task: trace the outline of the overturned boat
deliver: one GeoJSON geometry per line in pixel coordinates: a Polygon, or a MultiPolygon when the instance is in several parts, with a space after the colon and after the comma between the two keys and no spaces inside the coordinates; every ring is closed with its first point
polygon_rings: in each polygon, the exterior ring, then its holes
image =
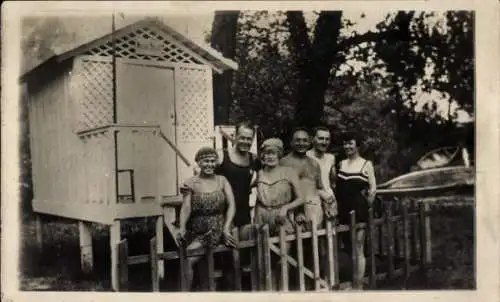
{"type": "Polygon", "coordinates": [[[433,150],[421,158],[411,172],[399,176],[377,186],[377,195],[381,197],[386,197],[390,196],[395,197],[401,196],[408,197],[431,197],[464,195],[469,196],[474,196],[475,178],[475,169],[466,148],[456,147],[446,147],[433,150]]]}

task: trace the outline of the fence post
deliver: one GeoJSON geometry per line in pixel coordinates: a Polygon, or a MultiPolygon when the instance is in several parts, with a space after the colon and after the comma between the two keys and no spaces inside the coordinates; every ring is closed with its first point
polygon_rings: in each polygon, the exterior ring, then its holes
{"type": "Polygon", "coordinates": [[[407,203],[405,202],[402,209],[403,213],[403,237],[404,257],[404,261],[405,283],[405,288],[410,275],[410,252],[409,231],[409,225],[408,214],[407,203]]]}
{"type": "Polygon", "coordinates": [[[253,224],[251,226],[250,235],[252,242],[253,240],[253,245],[250,249],[250,264],[251,270],[250,274],[251,280],[251,290],[253,291],[257,291],[258,289],[259,278],[258,269],[258,243],[256,233],[257,235],[257,226],[253,224]]]}
{"type": "MultiPolygon", "coordinates": [[[[386,243],[387,241],[385,236],[384,227],[384,223],[380,224],[378,235],[379,235],[379,243],[378,241],[379,248],[379,252],[380,256],[384,256],[387,254],[386,247],[386,243]]],[[[381,199],[381,203],[382,213],[381,218],[386,218],[387,214],[387,203],[382,200],[381,199]]]]}
{"type": "Polygon", "coordinates": [[[208,246],[206,250],[206,255],[207,267],[208,279],[207,277],[208,283],[208,290],[211,291],[215,291],[216,289],[215,277],[214,256],[214,252],[213,247],[209,246],[208,246]]]}
{"type": "Polygon", "coordinates": [[[280,289],[283,291],[289,291],[288,260],[287,262],[288,253],[286,237],[286,229],[284,226],[280,226],[280,235],[279,233],[280,241],[280,249],[281,271],[281,284],[280,289]]]}
{"type": "Polygon", "coordinates": [[[427,248],[427,233],[425,229],[426,228],[425,221],[426,209],[425,202],[421,202],[419,205],[419,209],[420,231],[420,246],[421,252],[420,250],[421,258],[421,272],[424,282],[425,287],[427,287],[427,264],[428,264],[426,248],[427,248]]]}
{"type": "Polygon", "coordinates": [[[425,244],[426,260],[426,264],[430,264],[432,261],[432,255],[431,234],[431,225],[430,208],[430,204],[426,202],[423,202],[424,209],[425,213],[425,220],[424,218],[425,224],[425,233],[426,239],[425,244]]]}
{"type": "Polygon", "coordinates": [[[418,213],[417,201],[413,199],[411,199],[410,206],[411,212],[410,210],[411,216],[410,220],[411,222],[411,255],[412,259],[416,261],[420,258],[419,255],[419,249],[418,245],[419,235],[419,218],[418,213]]]}
{"type": "Polygon", "coordinates": [[[302,235],[302,230],[301,225],[297,224],[296,225],[295,227],[296,235],[297,259],[298,279],[300,290],[301,291],[305,291],[305,287],[304,268],[304,261],[302,235]]]}
{"type": "Polygon", "coordinates": [[[360,282],[357,269],[358,267],[358,261],[359,261],[357,253],[357,238],[356,233],[357,229],[356,224],[355,211],[351,211],[350,214],[350,225],[349,229],[351,241],[351,246],[352,268],[352,280],[353,288],[359,288],[360,282]]]}
{"type": "Polygon", "coordinates": [[[128,289],[128,244],[127,239],[124,239],[118,243],[118,252],[119,274],[119,291],[127,291],[128,289]]]}
{"type": "Polygon", "coordinates": [[[194,276],[188,276],[186,272],[187,272],[188,268],[187,257],[187,253],[185,244],[182,242],[179,246],[179,260],[180,272],[179,277],[180,275],[180,281],[181,291],[189,291],[187,279],[186,278],[190,277],[192,278],[194,276]]]}
{"type": "Polygon", "coordinates": [[[370,207],[368,213],[368,227],[369,235],[370,253],[369,258],[370,256],[370,276],[369,280],[370,284],[370,288],[375,289],[376,287],[376,272],[375,251],[376,253],[375,244],[376,239],[375,234],[375,230],[373,209],[374,208],[370,207]]]}
{"type": "Polygon", "coordinates": [[[159,285],[158,264],[157,243],[157,239],[158,238],[154,237],[150,240],[150,263],[151,267],[152,287],[152,291],[155,292],[159,292],[159,285]]]}
{"type": "MultiPolygon", "coordinates": [[[[234,276],[234,286],[235,286],[234,290],[239,291],[241,291],[242,287],[241,280],[241,270],[240,251],[238,245],[237,247],[232,249],[233,262],[234,276]]],[[[232,232],[233,237],[238,244],[239,242],[239,232],[238,228],[234,228],[232,232]]]]}
{"type": "Polygon", "coordinates": [[[327,250],[328,272],[328,278],[330,289],[334,288],[337,284],[335,276],[335,270],[336,268],[334,262],[337,257],[336,251],[334,251],[333,242],[334,241],[332,237],[334,236],[333,231],[332,225],[332,221],[328,220],[326,222],[326,230],[327,250]]]}
{"type": "Polygon", "coordinates": [[[387,251],[388,269],[388,276],[389,280],[393,280],[394,278],[394,240],[392,224],[392,205],[386,207],[386,217],[387,239],[388,247],[387,251]]]}
{"type": "Polygon", "coordinates": [[[261,232],[262,230],[262,235],[261,240],[262,238],[263,260],[264,273],[265,281],[265,290],[269,291],[273,289],[273,282],[272,277],[273,279],[271,268],[271,256],[269,244],[269,237],[270,239],[269,230],[269,224],[268,226],[267,224],[262,227],[261,232]]]}
{"type": "MultiPolygon", "coordinates": [[[[401,244],[399,219],[396,219],[393,224],[393,228],[394,246],[394,256],[398,259],[401,255],[401,244]]],[[[393,209],[392,213],[394,213],[396,217],[400,215],[401,214],[400,207],[400,202],[401,202],[399,198],[395,197],[393,201],[392,202],[393,209]]]]}
{"type": "Polygon", "coordinates": [[[312,241],[311,239],[312,246],[313,258],[313,262],[314,270],[313,268],[314,278],[314,282],[315,290],[318,291],[320,290],[320,269],[319,248],[318,237],[317,222],[314,216],[311,222],[311,233],[312,241]]]}
{"type": "Polygon", "coordinates": [[[258,278],[259,290],[264,290],[265,288],[265,277],[264,273],[263,256],[262,238],[260,230],[261,229],[257,226],[255,230],[256,236],[255,235],[257,247],[257,260],[258,278]]]}

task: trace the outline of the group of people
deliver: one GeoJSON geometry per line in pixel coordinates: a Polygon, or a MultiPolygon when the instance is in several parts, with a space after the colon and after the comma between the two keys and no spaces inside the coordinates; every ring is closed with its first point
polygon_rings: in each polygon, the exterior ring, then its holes
{"type": "MultiPolygon", "coordinates": [[[[251,224],[268,225],[271,236],[278,234],[281,226],[291,234],[297,224],[306,226],[313,222],[320,228],[326,219],[334,219],[341,224],[349,224],[350,213],[354,211],[357,222],[366,222],[368,218],[368,209],[375,199],[376,185],[374,169],[372,163],[359,155],[360,140],[355,133],[344,135],[342,141],[346,158],[337,163],[334,155],[327,152],[331,141],[331,133],[327,127],[316,127],[311,134],[306,128],[295,128],[290,141],[291,152],[285,156],[283,142],[278,138],[268,138],[261,144],[259,157],[250,152],[254,136],[254,128],[248,123],[241,123],[236,128],[233,147],[220,152],[210,147],[203,147],[197,152],[195,159],[200,171],[184,183],[181,189],[183,200],[180,215],[180,231],[178,239],[189,249],[204,247],[214,247],[221,243],[234,247],[238,244],[230,232],[234,227],[238,228],[240,240],[249,239],[251,224]],[[252,189],[255,189],[257,198],[252,220],[249,199],[252,189]]],[[[358,259],[358,267],[354,268],[359,277],[364,276],[366,263],[364,251],[365,230],[358,230],[356,236],[356,251],[358,259]]],[[[319,243],[320,262],[322,270],[326,269],[326,244],[322,239],[319,243]]],[[[193,281],[193,267],[200,259],[195,257],[188,260],[187,280],[193,281]]],[[[273,287],[277,286],[279,266],[274,267],[273,287]]],[[[348,235],[341,239],[347,249],[351,246],[348,235]]]]}

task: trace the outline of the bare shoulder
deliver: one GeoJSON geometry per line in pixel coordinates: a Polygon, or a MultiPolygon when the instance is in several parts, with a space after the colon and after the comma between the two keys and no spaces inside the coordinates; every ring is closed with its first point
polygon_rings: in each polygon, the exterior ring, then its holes
{"type": "Polygon", "coordinates": [[[289,166],[291,162],[292,159],[290,154],[287,155],[280,159],[280,164],[285,166],[289,166]]]}

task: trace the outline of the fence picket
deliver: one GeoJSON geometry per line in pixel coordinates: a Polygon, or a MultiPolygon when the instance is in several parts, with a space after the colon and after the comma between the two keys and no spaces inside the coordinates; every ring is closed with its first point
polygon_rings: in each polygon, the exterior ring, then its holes
{"type": "Polygon", "coordinates": [[[408,220],[408,210],[405,202],[402,209],[403,213],[403,237],[404,259],[404,264],[405,282],[405,286],[406,288],[406,283],[408,280],[410,276],[410,248],[408,226],[409,221],[408,220]]]}
{"type": "Polygon", "coordinates": [[[189,289],[188,287],[187,276],[186,272],[188,268],[187,257],[187,253],[185,244],[180,244],[179,249],[179,256],[180,270],[181,274],[180,275],[180,279],[181,291],[188,291],[189,289]]]}
{"type": "Polygon", "coordinates": [[[333,246],[333,240],[334,242],[333,233],[332,223],[329,219],[326,222],[326,231],[327,229],[326,236],[327,247],[328,277],[328,281],[330,288],[333,288],[337,283],[336,284],[335,273],[335,269],[334,258],[336,258],[335,252],[333,246]]]}
{"type": "Polygon", "coordinates": [[[376,238],[375,234],[375,230],[373,212],[373,208],[371,207],[369,208],[368,217],[368,226],[369,238],[370,252],[369,256],[370,262],[370,275],[369,280],[371,289],[375,289],[376,287],[376,272],[375,251],[376,253],[375,244],[376,238]]]}
{"type": "Polygon", "coordinates": [[[392,222],[392,207],[387,205],[386,210],[386,219],[387,239],[387,243],[388,247],[387,250],[388,278],[391,280],[395,279],[394,278],[394,240],[392,222]]]}
{"type": "Polygon", "coordinates": [[[118,252],[119,274],[119,291],[127,291],[128,289],[128,244],[127,239],[124,239],[119,242],[118,247],[118,252]]]}
{"type": "Polygon", "coordinates": [[[150,261],[151,269],[152,287],[152,291],[155,292],[159,292],[159,285],[158,264],[157,243],[157,239],[158,238],[154,237],[150,240],[150,261]]]}
{"type": "Polygon", "coordinates": [[[259,290],[264,290],[265,288],[265,277],[264,273],[263,254],[262,238],[260,230],[257,226],[256,230],[256,234],[257,254],[257,258],[258,274],[259,290]]]}
{"type": "MultiPolygon", "coordinates": [[[[241,271],[240,251],[239,247],[237,247],[232,249],[233,262],[234,278],[234,290],[239,291],[241,291],[242,288],[241,271]]],[[[239,232],[238,228],[234,228],[232,232],[233,237],[237,243],[238,241],[239,243],[239,232]]]]}
{"type": "Polygon", "coordinates": [[[253,291],[257,291],[258,289],[259,280],[258,259],[258,251],[257,235],[256,237],[257,231],[257,226],[255,225],[251,225],[251,231],[250,229],[251,238],[255,243],[255,245],[251,248],[250,255],[250,264],[251,272],[250,270],[251,286],[251,290],[253,291]]]}
{"type": "Polygon", "coordinates": [[[300,291],[305,291],[304,264],[302,234],[302,230],[301,226],[297,224],[295,229],[296,233],[296,235],[297,258],[298,266],[297,264],[298,272],[298,279],[300,291]]]}
{"type": "MultiPolygon", "coordinates": [[[[417,261],[420,257],[419,252],[418,239],[419,241],[419,219],[418,215],[412,215],[410,220],[411,222],[412,227],[411,234],[411,258],[417,261]]],[[[413,214],[418,214],[418,212],[417,201],[413,200],[411,200],[411,210],[413,210],[413,214]]]]}
{"type": "Polygon", "coordinates": [[[288,263],[287,258],[288,252],[286,238],[286,230],[284,226],[280,226],[280,235],[279,233],[280,240],[280,249],[281,271],[281,284],[280,289],[283,291],[288,291],[289,289],[288,268],[288,263]]]}
{"type": "Polygon", "coordinates": [[[356,224],[355,211],[351,211],[350,214],[350,225],[349,230],[351,242],[351,246],[352,268],[352,277],[353,287],[358,288],[360,284],[358,278],[357,272],[358,262],[357,248],[356,237],[356,230],[357,232],[356,224]]]}
{"type": "Polygon", "coordinates": [[[207,277],[208,283],[208,290],[211,291],[215,291],[216,289],[215,277],[214,256],[214,252],[212,247],[208,247],[206,255],[207,267],[208,279],[207,277]]]}
{"type": "Polygon", "coordinates": [[[420,256],[421,272],[424,282],[425,286],[427,286],[427,266],[426,243],[427,241],[425,229],[426,225],[425,226],[426,213],[425,202],[424,204],[423,202],[419,204],[419,224],[420,230],[419,228],[420,234],[420,256]]]}
{"type": "Polygon", "coordinates": [[[312,238],[312,242],[313,260],[314,270],[313,268],[314,276],[314,280],[315,290],[319,290],[320,288],[320,266],[318,237],[317,223],[315,219],[313,218],[311,222],[312,238]]]}
{"type": "Polygon", "coordinates": [[[264,271],[265,281],[265,290],[269,291],[273,289],[272,286],[272,282],[271,259],[271,254],[269,246],[269,227],[266,223],[262,229],[262,238],[263,260],[264,271]]]}

